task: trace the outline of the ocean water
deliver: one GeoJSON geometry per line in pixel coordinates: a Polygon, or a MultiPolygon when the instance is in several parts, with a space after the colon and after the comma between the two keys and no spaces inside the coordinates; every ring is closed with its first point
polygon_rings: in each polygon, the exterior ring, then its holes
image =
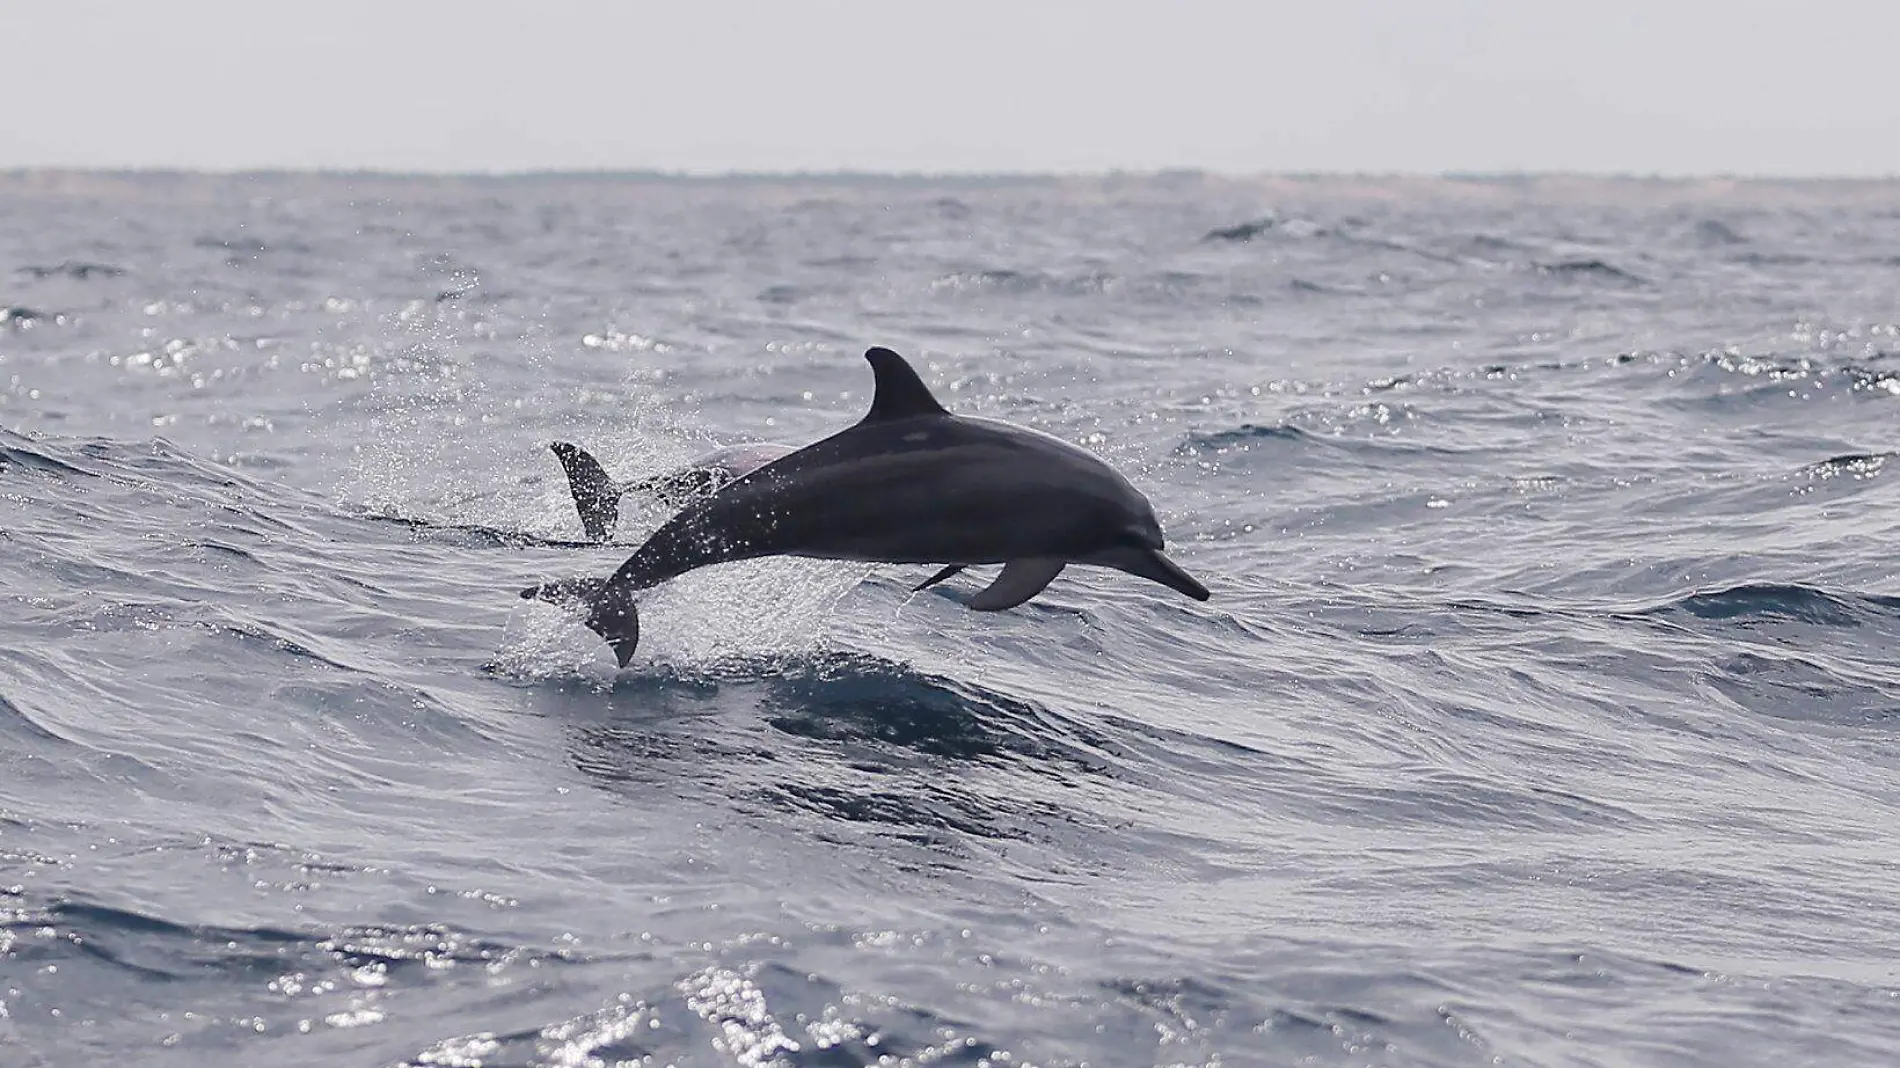
{"type": "Polygon", "coordinates": [[[1900,1062],[1900,453],[1900,184],[1164,177],[1030,180],[242,177],[14,173],[0,176],[0,1031],[0,1065],[1874,1065],[1900,1062]],[[737,440],[808,442],[852,423],[869,403],[868,345],[902,350],[951,408],[1026,423],[1095,449],[1153,498],[1175,557],[1214,590],[1204,605],[1116,573],[1072,568],[1034,602],[1002,615],[966,611],[969,577],[912,595],[929,569],[778,560],[711,568],[651,593],[640,656],[626,671],[562,612],[515,597],[531,582],[610,571],[664,514],[630,513],[619,546],[586,546],[547,441],[576,440],[628,477],[737,440]]]}

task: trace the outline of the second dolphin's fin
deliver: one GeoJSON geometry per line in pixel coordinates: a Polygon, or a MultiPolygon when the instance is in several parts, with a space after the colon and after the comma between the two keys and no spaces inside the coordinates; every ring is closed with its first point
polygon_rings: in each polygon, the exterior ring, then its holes
{"type": "Polygon", "coordinates": [[[979,611],[999,611],[1015,607],[1032,598],[1058,576],[1065,566],[1065,561],[1054,558],[1028,558],[1008,562],[996,580],[967,603],[970,608],[979,611]]]}
{"type": "Polygon", "coordinates": [[[961,564],[951,564],[937,572],[920,584],[912,588],[912,592],[918,592],[940,583],[954,576],[964,570],[967,565],[961,564]]]}
{"type": "Polygon", "coordinates": [[[623,489],[609,477],[596,459],[582,448],[567,442],[554,442],[549,446],[565,470],[579,518],[589,539],[602,542],[611,537],[618,518],[618,503],[623,489]]]}

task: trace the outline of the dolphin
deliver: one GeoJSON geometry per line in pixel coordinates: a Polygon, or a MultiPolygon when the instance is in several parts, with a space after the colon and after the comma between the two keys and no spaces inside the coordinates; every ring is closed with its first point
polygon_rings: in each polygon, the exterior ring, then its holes
{"type": "Polygon", "coordinates": [[[886,347],[866,351],[876,384],[870,411],[856,425],[750,471],[716,493],[690,503],[651,535],[610,577],[555,581],[521,590],[521,597],[584,609],[586,625],[609,643],[621,668],[630,663],[640,635],[634,594],[705,566],[774,555],[885,563],[949,565],[922,584],[931,585],[972,564],[1004,564],[1001,574],[967,603],[976,611],[1014,608],[1038,594],[1070,563],[1111,568],[1154,581],[1201,602],[1210,597],[1207,588],[1163,554],[1163,533],[1148,499],[1094,454],[1049,435],[1007,423],[952,414],[939,403],[903,357],[886,347]]]}
{"type": "Polygon", "coordinates": [[[549,447],[564,469],[582,526],[590,540],[604,542],[610,538],[617,523],[620,498],[628,494],[650,497],[672,507],[679,507],[696,498],[710,494],[739,477],[796,450],[794,446],[765,442],[747,443],[714,450],[674,470],[634,482],[619,483],[608,476],[596,458],[582,448],[569,442],[552,442],[549,447]]]}

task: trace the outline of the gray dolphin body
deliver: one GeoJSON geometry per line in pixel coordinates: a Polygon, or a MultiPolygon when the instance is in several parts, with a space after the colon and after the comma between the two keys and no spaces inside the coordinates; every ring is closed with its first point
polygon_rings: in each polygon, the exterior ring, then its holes
{"type": "Polygon", "coordinates": [[[638,481],[620,483],[611,478],[593,456],[579,446],[566,442],[553,442],[549,447],[564,468],[579,518],[589,539],[604,542],[611,536],[618,521],[619,503],[624,495],[647,496],[675,508],[716,491],[728,483],[796,450],[794,446],[763,442],[749,443],[725,447],[701,456],[676,469],[638,481]]]}
{"type": "Polygon", "coordinates": [[[1206,588],[1163,554],[1163,534],[1148,499],[1098,457],[1057,438],[1002,422],[952,415],[939,404],[901,355],[875,347],[865,354],[874,372],[876,393],[869,414],[851,428],[779,458],[686,507],[651,535],[611,577],[567,580],[524,589],[521,597],[584,607],[586,624],[610,644],[622,668],[630,661],[640,636],[634,593],[712,564],[776,555],[904,564],[950,564],[925,586],[973,564],[1005,564],[997,579],[968,603],[976,611],[1006,610],[1029,600],[1071,563],[1113,568],[1154,581],[1200,601],[1210,597],[1206,588]]]}

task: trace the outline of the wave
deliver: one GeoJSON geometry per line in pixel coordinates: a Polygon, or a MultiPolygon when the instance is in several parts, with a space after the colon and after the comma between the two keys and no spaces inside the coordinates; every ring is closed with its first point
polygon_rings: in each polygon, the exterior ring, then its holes
{"type": "MultiPolygon", "coordinates": [[[[1333,405],[1305,405],[1292,410],[1285,421],[1272,424],[1245,423],[1219,430],[1191,431],[1173,448],[1175,456],[1200,458],[1203,465],[1225,457],[1246,458],[1254,454],[1273,455],[1278,446],[1304,450],[1322,449],[1343,455],[1414,459],[1462,460],[1495,455],[1507,446],[1446,441],[1442,435],[1410,432],[1408,428],[1446,423],[1426,408],[1399,402],[1354,403],[1348,399],[1333,405]]],[[[1536,416],[1505,411],[1492,415],[1492,422],[1515,421],[1534,424],[1536,416]]]]}
{"type": "Polygon", "coordinates": [[[1331,295],[1359,295],[1362,291],[1340,286],[1332,286],[1308,280],[1303,278],[1295,277],[1286,284],[1292,292],[1331,295]]]}
{"type": "Polygon", "coordinates": [[[354,508],[345,513],[366,522],[391,525],[408,529],[420,540],[471,548],[522,549],[597,549],[623,546],[627,543],[551,538],[493,525],[451,521],[416,515],[405,515],[385,509],[354,508]]]}
{"type": "Polygon", "coordinates": [[[1400,253],[1443,264],[1464,265],[1470,262],[1467,257],[1441,252],[1412,241],[1381,236],[1366,231],[1366,220],[1355,217],[1345,217],[1333,227],[1300,218],[1282,219],[1273,215],[1209,231],[1203,235],[1202,242],[1247,243],[1272,233],[1281,234],[1292,240],[1313,239],[1330,241],[1342,245],[1400,253]]]}
{"type": "MultiPolygon", "coordinates": [[[[1833,728],[1890,730],[1900,725],[1899,677],[1883,667],[1855,664],[1833,654],[1833,650],[1758,647],[1734,651],[1719,658],[1706,678],[1710,687],[1747,713],[1769,719],[1833,728]]],[[[1882,649],[1891,648],[1890,642],[1883,640],[1882,649]]]]}
{"type": "Polygon", "coordinates": [[[1649,285],[1648,280],[1634,273],[1597,258],[1584,258],[1534,264],[1538,273],[1550,276],[1605,279],[1635,285],[1649,285]]]}
{"type": "MultiPolygon", "coordinates": [[[[458,963],[539,966],[582,959],[572,951],[537,951],[488,939],[441,924],[347,926],[330,930],[306,930],[269,926],[229,926],[174,921],[146,912],[97,902],[75,895],[35,907],[23,901],[0,913],[0,931],[36,932],[34,937],[16,940],[11,955],[18,960],[51,965],[78,955],[142,978],[201,981],[275,979],[302,967],[338,975],[373,968],[379,983],[404,972],[426,975],[458,963]],[[51,929],[51,939],[36,933],[51,929]]],[[[316,987],[319,976],[309,976],[299,986],[316,987]]]]}
{"type": "Polygon", "coordinates": [[[1802,466],[1797,470],[1798,475],[1821,479],[1840,477],[1859,479],[1871,478],[1881,473],[1890,461],[1900,457],[1900,453],[1891,452],[1842,454],[1802,466]]]}
{"type": "Polygon", "coordinates": [[[40,280],[52,277],[61,277],[84,281],[97,277],[102,278],[120,277],[127,273],[125,268],[109,264],[85,261],[66,261],[58,263],[41,265],[30,264],[19,267],[15,272],[40,280]]]}
{"type": "Polygon", "coordinates": [[[73,744],[71,740],[38,721],[16,702],[8,698],[5,693],[0,692],[0,732],[8,732],[17,724],[31,740],[68,744],[73,744]]]}
{"type": "Polygon", "coordinates": [[[0,328],[24,331],[32,329],[49,322],[55,325],[64,325],[69,319],[64,313],[51,313],[24,306],[0,306],[0,328]]]}
{"type": "Polygon", "coordinates": [[[862,653],[831,652],[770,657],[615,679],[606,689],[569,682],[540,688],[546,713],[570,724],[570,764],[607,788],[641,799],[678,790],[682,780],[730,795],[741,805],[815,821],[814,834],[836,834],[823,826],[853,827],[948,855],[961,854],[973,840],[1043,840],[1060,830],[1099,826],[1107,817],[1066,801],[1085,785],[1119,778],[1125,763],[1111,729],[1085,724],[1039,703],[862,653]],[[745,727],[724,728],[721,716],[743,709],[745,727]]]}
{"type": "Polygon", "coordinates": [[[1772,719],[1837,727],[1887,727],[1900,723],[1900,675],[1890,667],[1891,650],[1900,639],[1900,596],[1833,590],[1800,583],[1753,582],[1722,589],[1690,593],[1633,614],[1637,618],[1655,619],[1707,640],[1706,683],[1744,712],[1772,719]]]}
{"type": "MultiPolygon", "coordinates": [[[[954,293],[998,292],[1019,295],[1045,294],[1062,297],[1094,297],[1112,292],[1143,301],[1172,300],[1203,290],[1210,299],[1227,299],[1233,295],[1229,280],[1215,274],[1175,269],[1123,274],[1100,270],[1064,272],[994,268],[961,271],[938,276],[929,283],[932,291],[954,293]]],[[[1251,295],[1242,293],[1243,302],[1251,295]]]]}
{"type": "MultiPolygon", "coordinates": [[[[1073,721],[1037,703],[868,654],[838,651],[728,659],[687,667],[659,667],[646,675],[616,677],[608,688],[607,709],[625,707],[665,708],[670,699],[701,705],[732,702],[755,708],[764,725],[795,741],[905,753],[918,758],[980,764],[1010,763],[1056,773],[1103,773],[1108,767],[1095,745],[1100,740],[1073,721]]],[[[567,680],[544,684],[568,715],[597,715],[602,695],[597,687],[567,680]]],[[[609,721],[611,726],[645,725],[653,718],[644,714],[609,721]]],[[[619,761],[593,762],[602,767],[618,766],[619,761]]]]}
{"type": "Polygon", "coordinates": [[[1279,219],[1270,216],[1208,231],[1203,237],[1204,241],[1248,242],[1273,229],[1279,225],[1279,219]]]}
{"type": "Polygon", "coordinates": [[[43,474],[72,481],[102,479],[120,488],[157,489],[170,494],[192,490],[221,505],[231,503],[230,490],[242,490],[245,500],[268,505],[307,506],[319,500],[315,495],[275,482],[263,481],[228,465],[204,458],[164,437],[136,440],[96,437],[29,436],[0,427],[0,467],[10,462],[43,474]]]}
{"type": "Polygon", "coordinates": [[[1469,247],[1485,254],[1530,252],[1533,247],[1522,242],[1488,233],[1479,233],[1469,237],[1464,243],[1469,247]]]}
{"type": "MultiPolygon", "coordinates": [[[[193,243],[196,247],[221,251],[253,257],[269,252],[282,253],[289,255],[308,255],[312,250],[311,246],[304,242],[292,239],[274,239],[268,241],[260,237],[234,235],[225,237],[207,235],[196,238],[193,243]]],[[[239,261],[235,260],[231,261],[234,265],[239,261]]]]}
{"type": "Polygon", "coordinates": [[[1700,219],[1693,226],[1691,232],[1695,241],[1705,247],[1722,247],[1746,244],[1749,240],[1732,227],[1718,219],[1700,219]]]}
{"type": "Polygon", "coordinates": [[[1315,435],[1289,424],[1246,424],[1222,430],[1190,432],[1176,448],[1177,454],[1194,454],[1204,451],[1220,452],[1237,448],[1244,448],[1253,443],[1271,441],[1309,442],[1316,440],[1315,435]]]}
{"type": "Polygon", "coordinates": [[[1759,621],[1791,621],[1827,627],[1856,627],[1886,624],[1900,626],[1900,597],[1863,593],[1844,593],[1796,583],[1745,583],[1718,590],[1693,592],[1635,614],[1653,616],[1685,615],[1704,620],[1734,621],[1744,625],[1759,621]]]}
{"type": "MultiPolygon", "coordinates": [[[[1841,368],[1841,373],[1846,377],[1852,390],[1882,397],[1891,396],[1900,397],[1900,369],[1890,368],[1872,368],[1860,363],[1848,363],[1841,368]]],[[[1882,358],[1892,354],[1882,352],[1874,358],[1882,358]]]]}
{"type": "Polygon", "coordinates": [[[36,447],[35,443],[0,429],[0,472],[9,468],[17,468],[43,478],[62,479],[94,478],[96,473],[57,457],[49,450],[36,447]]]}
{"type": "Polygon", "coordinates": [[[1042,705],[867,655],[835,653],[782,664],[768,679],[761,704],[772,727],[795,737],[859,744],[866,743],[892,746],[931,757],[974,762],[1015,760],[1088,772],[1101,772],[1105,766],[1080,747],[1055,741],[1074,726],[1042,705]]]}

